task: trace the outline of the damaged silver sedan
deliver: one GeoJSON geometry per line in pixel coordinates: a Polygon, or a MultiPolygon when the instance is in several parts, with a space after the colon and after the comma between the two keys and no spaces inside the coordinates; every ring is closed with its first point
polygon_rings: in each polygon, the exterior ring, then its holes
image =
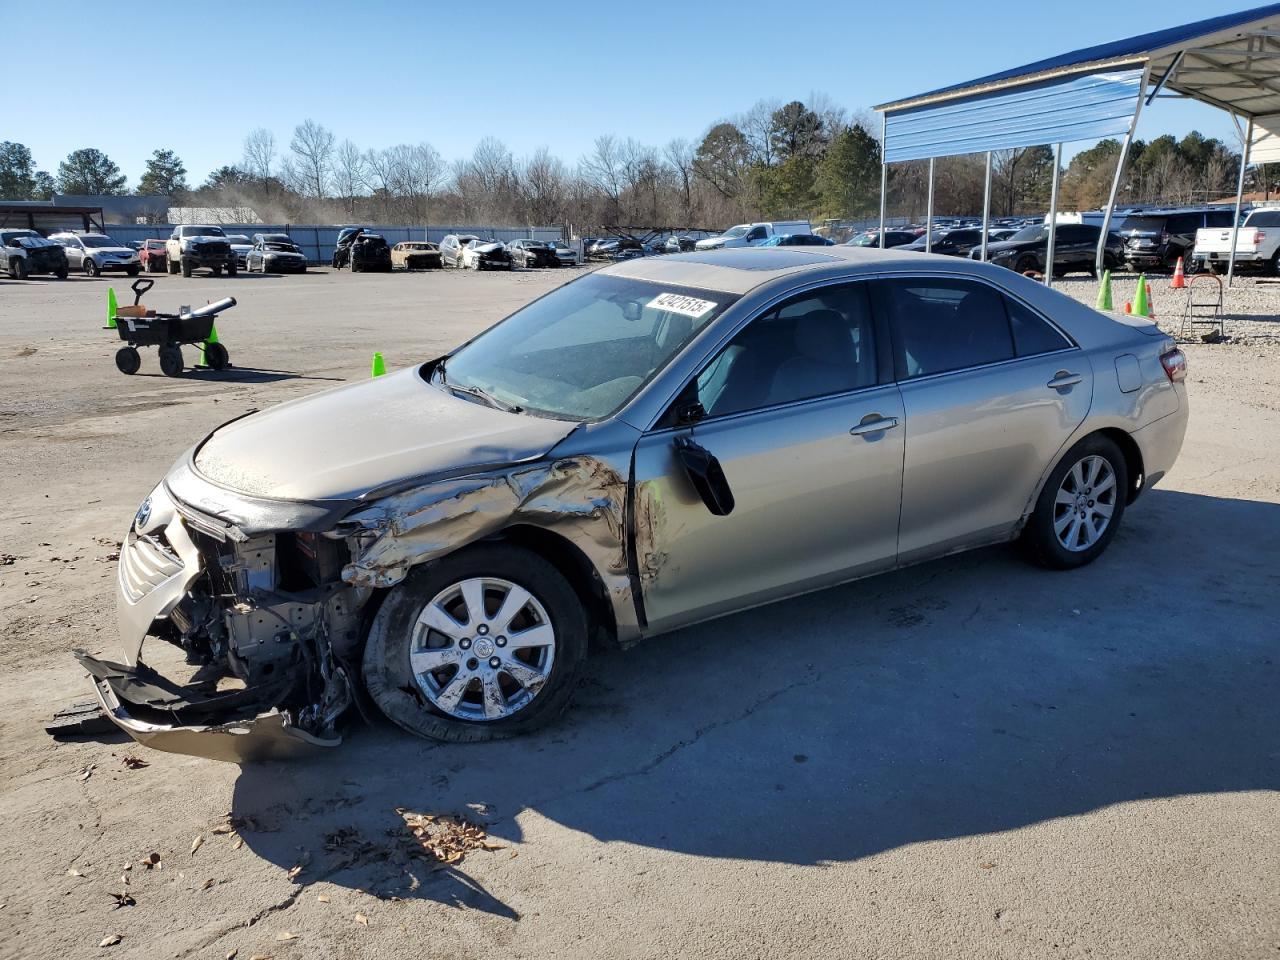
{"type": "Polygon", "coordinates": [[[623,262],[555,289],[448,355],[393,374],[293,401],[225,424],[184,455],[140,507],[120,553],[117,606],[125,656],[118,664],[79,654],[110,717],[137,740],[167,750],[241,761],[339,742],[342,716],[371,702],[399,726],[422,736],[457,741],[501,738],[534,728],[563,711],[591,642],[622,645],[704,619],[980,545],[1019,539],[1042,565],[1064,569],[1090,562],[1106,549],[1128,504],[1173,466],[1188,419],[1182,354],[1152,323],[1108,317],[1022,277],[979,263],[847,248],[804,251],[779,248],[693,253],[623,262]],[[143,663],[143,643],[173,644],[195,671],[181,682],[143,663]]]}

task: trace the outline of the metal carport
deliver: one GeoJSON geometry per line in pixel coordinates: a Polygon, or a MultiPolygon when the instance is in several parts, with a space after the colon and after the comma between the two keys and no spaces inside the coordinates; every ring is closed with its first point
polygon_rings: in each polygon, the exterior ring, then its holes
{"type": "MultiPolygon", "coordinates": [[[[1234,118],[1243,146],[1236,203],[1236,224],[1239,220],[1245,170],[1251,157],[1262,162],[1280,159],[1280,7],[1277,3],[1095,46],[882,105],[882,169],[880,207],[880,241],[883,246],[888,166],[893,162],[930,159],[926,236],[932,233],[934,162],[937,157],[986,152],[982,252],[985,261],[990,211],[991,151],[1043,144],[1056,144],[1051,196],[1047,262],[1052,266],[1062,145],[1066,142],[1122,135],[1122,146],[1105,211],[1096,260],[1097,270],[1102,271],[1106,238],[1126,158],[1141,110],[1158,98],[1191,98],[1227,111],[1234,118]]],[[[1228,266],[1228,285],[1234,277],[1234,236],[1228,266]]],[[[1052,268],[1047,270],[1046,283],[1052,284],[1052,268]]]]}

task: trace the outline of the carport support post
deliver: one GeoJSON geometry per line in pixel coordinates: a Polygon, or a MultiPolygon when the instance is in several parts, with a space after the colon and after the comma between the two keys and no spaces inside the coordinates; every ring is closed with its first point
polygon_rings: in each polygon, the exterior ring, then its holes
{"type": "Polygon", "coordinates": [[[1150,73],[1149,63],[1142,75],[1134,113],[1122,143],[1099,237],[1095,261],[1095,272],[1101,277],[1105,269],[1105,252],[1111,219],[1127,155],[1144,102],[1150,73]]]}
{"type": "Polygon", "coordinates": [[[1235,254],[1238,235],[1244,185],[1245,171],[1248,163],[1254,126],[1254,118],[1250,117],[1247,124],[1245,134],[1238,180],[1238,187],[1234,213],[1231,244],[1229,254],[1227,280],[1227,287],[1231,288],[1233,283],[1235,254]]]}
{"type": "Polygon", "coordinates": [[[1054,167],[1051,182],[1051,191],[1047,245],[1045,282],[1047,287],[1052,287],[1053,283],[1057,209],[1060,173],[1063,147],[1060,141],[1056,146],[1054,156],[1054,167]]]}
{"type": "Polygon", "coordinates": [[[985,263],[988,258],[988,238],[990,211],[992,168],[992,151],[986,151],[984,190],[983,215],[981,245],[981,260],[985,263]]]}
{"type": "Polygon", "coordinates": [[[931,252],[932,240],[932,229],[934,206],[934,183],[935,159],[931,157],[929,163],[926,226],[926,253],[931,252]]]}
{"type": "Polygon", "coordinates": [[[879,219],[878,245],[881,249],[885,248],[886,196],[887,192],[887,163],[885,159],[885,150],[887,131],[887,114],[882,116],[882,133],[881,146],[882,160],[879,219]]]}

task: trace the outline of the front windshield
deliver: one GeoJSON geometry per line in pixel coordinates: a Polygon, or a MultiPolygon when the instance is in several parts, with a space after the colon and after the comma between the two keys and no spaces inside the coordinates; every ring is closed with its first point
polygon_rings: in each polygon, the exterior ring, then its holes
{"type": "Polygon", "coordinates": [[[1043,238],[1045,234],[1045,227],[1042,223],[1023,228],[1009,238],[1010,241],[1035,241],[1043,238]]]}
{"type": "Polygon", "coordinates": [[[592,420],[611,415],[672,358],[694,336],[736,299],[734,295],[595,273],[558,288],[486,331],[446,360],[444,384],[464,394],[468,389],[481,391],[501,405],[569,420],[592,420]]]}
{"type": "Polygon", "coordinates": [[[722,235],[727,238],[736,238],[744,236],[748,230],[748,225],[736,225],[722,235]]]}
{"type": "Polygon", "coordinates": [[[221,228],[217,227],[195,227],[184,232],[183,236],[201,236],[224,237],[225,235],[221,228]]]}
{"type": "Polygon", "coordinates": [[[269,242],[265,244],[265,249],[276,251],[283,251],[296,252],[298,249],[294,244],[286,242],[269,242]]]}
{"type": "Polygon", "coordinates": [[[80,239],[84,246],[88,248],[96,248],[119,247],[123,245],[108,236],[81,236],[80,239]]]}

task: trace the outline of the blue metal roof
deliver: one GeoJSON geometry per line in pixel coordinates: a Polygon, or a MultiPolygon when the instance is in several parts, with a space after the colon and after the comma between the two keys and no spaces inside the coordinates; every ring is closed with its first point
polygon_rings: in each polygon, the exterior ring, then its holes
{"type": "Polygon", "coordinates": [[[1116,62],[1130,58],[1136,62],[1156,51],[1190,42],[1198,38],[1252,22],[1280,15],[1280,2],[1093,46],[931,91],[876,107],[891,113],[898,105],[1010,80],[1025,76],[1029,79],[1043,73],[1067,71],[1074,67],[1081,67],[1100,62],[1116,62]]]}
{"type": "Polygon", "coordinates": [[[886,113],[884,160],[891,163],[1052,143],[1098,139],[1125,134],[1132,120],[1141,86],[1142,69],[1121,69],[1065,77],[886,113]]]}

